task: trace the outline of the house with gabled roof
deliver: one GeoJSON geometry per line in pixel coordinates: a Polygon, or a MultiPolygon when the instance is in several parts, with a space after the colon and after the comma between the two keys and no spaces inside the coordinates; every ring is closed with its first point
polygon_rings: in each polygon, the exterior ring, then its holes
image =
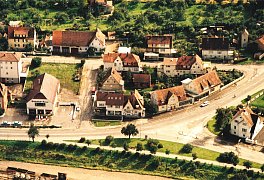
{"type": "Polygon", "coordinates": [[[213,70],[199,77],[192,80],[193,79],[189,79],[189,78],[182,81],[181,81],[184,88],[185,89],[187,94],[197,100],[203,97],[207,96],[212,93],[216,91],[220,90],[220,85],[221,87],[222,83],[216,71],[214,70],[213,70]]]}
{"type": "Polygon", "coordinates": [[[143,96],[141,96],[135,89],[135,92],[134,92],[129,95],[124,95],[123,93],[109,92],[105,92],[99,91],[96,93],[94,105],[95,113],[96,115],[107,116],[126,117],[133,118],[137,118],[144,117],[145,115],[144,101],[143,96]]]}
{"type": "Polygon", "coordinates": [[[108,53],[103,55],[104,68],[105,70],[109,68],[113,67],[118,71],[120,72],[123,71],[137,72],[142,71],[142,67],[141,62],[139,56],[132,53],[108,53]]]}
{"type": "Polygon", "coordinates": [[[158,112],[164,112],[172,110],[177,109],[181,106],[187,104],[192,103],[192,100],[188,99],[187,96],[187,95],[183,86],[177,86],[169,88],[153,91],[150,93],[151,97],[151,102],[152,104],[157,106],[158,108],[158,112]]]}
{"type": "Polygon", "coordinates": [[[261,130],[263,127],[263,123],[258,115],[256,114],[247,106],[247,107],[240,109],[237,112],[231,120],[230,133],[241,138],[250,139],[250,140],[254,140],[257,135],[261,130]]]}
{"type": "Polygon", "coordinates": [[[91,32],[83,31],[61,31],[59,30],[53,31],[53,36],[52,40],[53,52],[55,54],[77,54],[86,53],[89,48],[94,48],[96,53],[97,52],[103,52],[105,48],[105,36],[101,31],[101,30],[97,28],[96,31],[91,32]]]}
{"type": "Polygon", "coordinates": [[[60,83],[58,79],[51,75],[46,73],[45,73],[41,75],[40,75],[34,79],[32,88],[30,92],[27,96],[26,98],[27,104],[26,102],[27,108],[27,114],[34,116],[39,115],[50,115],[54,114],[55,110],[55,107],[57,107],[58,97],[59,92],[60,88],[60,83]]]}
{"type": "Polygon", "coordinates": [[[23,54],[19,52],[0,52],[0,61],[1,65],[0,76],[0,81],[3,83],[8,83],[6,84],[15,83],[20,83],[21,78],[24,74],[23,73],[23,65],[22,60],[23,54]]]}
{"type": "Polygon", "coordinates": [[[170,77],[181,76],[179,75],[190,74],[198,75],[205,74],[206,72],[206,68],[204,67],[202,59],[197,55],[193,56],[182,56],[178,58],[164,58],[163,62],[159,68],[158,69],[159,72],[161,72],[170,77]]]}
{"type": "Polygon", "coordinates": [[[33,49],[38,46],[37,36],[35,28],[31,27],[15,26],[8,26],[8,44],[10,48],[22,50],[26,50],[26,47],[30,44],[33,49]]]}
{"type": "Polygon", "coordinates": [[[107,71],[105,76],[102,82],[102,84],[100,88],[101,91],[106,91],[119,92],[123,92],[124,90],[124,82],[121,75],[116,71],[114,67],[113,67],[106,70],[107,71]]]}
{"type": "Polygon", "coordinates": [[[234,55],[234,51],[230,49],[229,40],[228,38],[224,37],[220,37],[214,36],[216,37],[206,37],[202,38],[202,42],[201,46],[202,56],[203,59],[213,59],[228,60],[233,59],[234,55]]]}

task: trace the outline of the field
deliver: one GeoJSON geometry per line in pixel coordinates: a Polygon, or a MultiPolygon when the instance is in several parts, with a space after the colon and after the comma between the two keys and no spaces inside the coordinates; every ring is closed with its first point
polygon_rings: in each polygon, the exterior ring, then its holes
{"type": "Polygon", "coordinates": [[[28,90],[32,87],[32,83],[35,77],[40,74],[46,73],[50,74],[54,76],[60,80],[61,88],[64,88],[71,91],[75,93],[78,93],[79,89],[79,82],[75,82],[73,79],[73,77],[76,72],[79,68],[78,65],[72,64],[63,64],[43,63],[40,67],[32,69],[33,68],[31,68],[27,77],[25,89],[25,91],[30,91],[28,90]]]}
{"type": "Polygon", "coordinates": [[[116,126],[121,124],[121,122],[119,121],[92,121],[93,124],[97,127],[112,126],[116,126]]]}

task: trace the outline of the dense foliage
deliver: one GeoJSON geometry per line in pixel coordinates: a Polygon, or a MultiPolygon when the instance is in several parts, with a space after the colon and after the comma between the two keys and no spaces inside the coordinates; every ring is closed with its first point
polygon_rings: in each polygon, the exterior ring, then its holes
{"type": "Polygon", "coordinates": [[[92,149],[85,147],[79,147],[75,145],[68,145],[49,142],[48,144],[45,140],[41,143],[37,143],[14,141],[0,141],[0,158],[6,160],[10,160],[28,162],[46,163],[59,165],[61,164],[76,167],[92,167],[96,169],[116,170],[125,171],[129,170],[133,172],[139,172],[144,174],[148,173],[148,174],[165,176],[173,178],[187,177],[187,179],[193,178],[198,179],[226,179],[231,178],[238,173],[244,173],[246,177],[250,177],[253,179],[263,179],[264,175],[263,174],[251,172],[247,170],[237,170],[232,167],[230,168],[224,167],[220,167],[198,162],[188,161],[175,159],[159,158],[149,155],[127,152],[110,151],[99,149],[101,148],[92,149]]]}

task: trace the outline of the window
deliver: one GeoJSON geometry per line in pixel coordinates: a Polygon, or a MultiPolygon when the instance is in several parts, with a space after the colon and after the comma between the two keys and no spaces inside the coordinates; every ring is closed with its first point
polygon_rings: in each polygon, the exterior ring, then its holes
{"type": "Polygon", "coordinates": [[[234,133],[235,134],[236,134],[235,130],[234,133]]]}
{"type": "Polygon", "coordinates": [[[236,126],[234,126],[234,129],[236,129],[236,126]]]}
{"type": "Polygon", "coordinates": [[[120,108],[120,106],[116,106],[116,108],[120,108]]]}
{"type": "Polygon", "coordinates": [[[41,107],[45,106],[45,103],[35,103],[35,106],[41,107]]]}
{"type": "Polygon", "coordinates": [[[8,72],[6,72],[6,75],[8,75],[8,72]]]}
{"type": "Polygon", "coordinates": [[[9,63],[12,64],[12,62],[9,63]]]}
{"type": "Polygon", "coordinates": [[[13,67],[10,68],[13,69],[13,67]]]}
{"type": "Polygon", "coordinates": [[[247,132],[247,129],[242,128],[242,132],[247,132]]]}

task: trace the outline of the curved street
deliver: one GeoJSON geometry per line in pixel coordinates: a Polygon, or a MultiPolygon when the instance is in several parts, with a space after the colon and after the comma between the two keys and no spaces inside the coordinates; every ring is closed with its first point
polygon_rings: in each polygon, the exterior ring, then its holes
{"type": "MultiPolygon", "coordinates": [[[[263,153],[241,146],[236,146],[218,143],[214,135],[209,132],[205,126],[208,120],[209,120],[214,116],[216,108],[223,107],[234,106],[240,104],[242,99],[264,88],[264,65],[234,65],[212,64],[219,69],[238,69],[244,72],[245,78],[238,82],[236,86],[232,86],[208,98],[210,105],[203,108],[199,107],[199,103],[179,111],[175,111],[162,114],[148,120],[137,120],[135,122],[140,132],[137,137],[144,138],[146,134],[148,137],[153,138],[184,143],[188,142],[197,146],[220,152],[233,151],[239,154],[239,157],[263,164],[264,162],[263,154],[263,153]],[[232,97],[236,94],[236,98],[232,97]]],[[[105,138],[105,136],[110,135],[117,137],[124,137],[120,132],[122,126],[96,128],[91,126],[87,128],[73,129],[40,129],[40,136],[35,139],[40,141],[45,138],[46,133],[50,135],[49,141],[60,142],[64,140],[74,139],[78,139],[81,137],[85,137],[89,139],[98,138],[105,138]]],[[[2,129],[0,131],[0,139],[7,139],[28,140],[27,129],[2,129]]]]}

